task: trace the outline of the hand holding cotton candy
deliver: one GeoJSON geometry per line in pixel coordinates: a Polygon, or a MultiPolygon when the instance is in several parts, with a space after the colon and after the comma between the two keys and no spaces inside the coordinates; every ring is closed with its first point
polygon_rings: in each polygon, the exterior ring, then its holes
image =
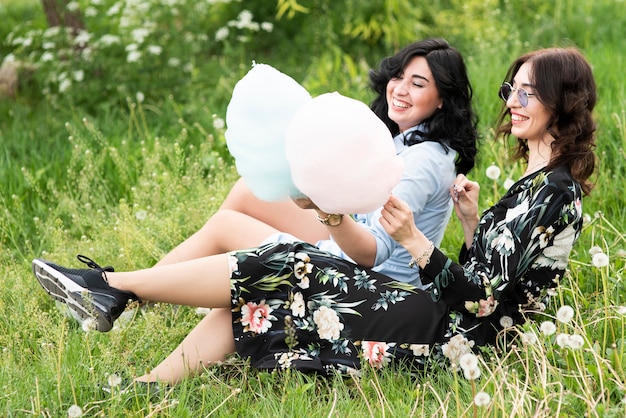
{"type": "Polygon", "coordinates": [[[382,206],[387,200],[393,188],[401,179],[403,168],[403,160],[395,154],[395,149],[390,132],[384,123],[363,103],[336,93],[327,93],[314,98],[301,106],[291,120],[285,134],[285,148],[293,182],[300,191],[307,196],[324,212],[349,214],[370,212],[382,206]]]}
{"type": "Polygon", "coordinates": [[[237,169],[255,196],[264,201],[278,201],[301,194],[292,182],[289,165],[285,154],[284,133],[292,117],[299,107],[312,99],[309,93],[293,79],[268,65],[256,63],[253,68],[236,84],[226,112],[227,129],[225,133],[227,143],[230,153],[234,156],[237,169]]]}

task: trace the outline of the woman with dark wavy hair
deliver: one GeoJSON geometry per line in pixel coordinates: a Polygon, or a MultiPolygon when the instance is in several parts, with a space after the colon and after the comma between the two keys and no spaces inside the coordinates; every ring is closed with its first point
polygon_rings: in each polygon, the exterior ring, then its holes
{"type": "Polygon", "coordinates": [[[409,144],[430,141],[437,142],[456,151],[458,155],[456,167],[458,174],[466,174],[474,167],[477,150],[476,144],[477,130],[477,118],[472,109],[471,104],[473,93],[465,65],[458,52],[442,39],[429,39],[410,44],[393,56],[383,59],[378,70],[370,70],[370,86],[378,95],[371,104],[371,109],[385,122],[394,137],[402,132],[397,121],[393,119],[393,113],[389,112],[389,101],[385,93],[390,82],[400,78],[405,69],[415,57],[423,57],[429,67],[439,94],[443,101],[442,109],[447,111],[437,111],[422,120],[418,128],[404,134],[404,141],[409,144]]]}

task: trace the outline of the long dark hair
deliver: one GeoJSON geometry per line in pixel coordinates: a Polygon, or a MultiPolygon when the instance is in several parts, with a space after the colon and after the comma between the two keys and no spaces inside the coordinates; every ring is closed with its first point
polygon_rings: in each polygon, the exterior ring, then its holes
{"type": "MultiPolygon", "coordinates": [[[[592,115],[597,99],[596,87],[591,67],[582,54],[576,48],[547,48],[528,53],[516,59],[508,70],[505,80],[511,83],[523,63],[531,63],[530,78],[537,98],[552,114],[547,129],[554,139],[552,143],[552,158],[547,167],[549,169],[559,166],[567,166],[575,179],[580,183],[584,193],[589,194],[594,185],[587,179],[594,173],[596,163],[595,148],[595,138],[596,124],[592,115]]],[[[511,122],[507,118],[509,111],[504,105],[497,122],[497,136],[505,136],[511,134],[511,122]]],[[[526,140],[518,138],[513,157],[528,160],[528,146],[526,140]]]]}
{"type": "Polygon", "coordinates": [[[427,39],[410,44],[394,55],[381,60],[378,70],[370,70],[370,87],[377,95],[370,107],[385,123],[394,136],[399,133],[399,126],[389,118],[386,91],[387,84],[392,78],[400,76],[413,58],[420,56],[425,58],[433,75],[439,95],[443,100],[443,106],[427,119],[423,121],[424,131],[413,133],[424,141],[440,142],[445,149],[452,148],[459,154],[456,163],[457,173],[468,173],[474,166],[476,161],[478,133],[477,127],[478,119],[472,107],[473,90],[468,77],[464,60],[460,53],[443,39],[427,39]]]}

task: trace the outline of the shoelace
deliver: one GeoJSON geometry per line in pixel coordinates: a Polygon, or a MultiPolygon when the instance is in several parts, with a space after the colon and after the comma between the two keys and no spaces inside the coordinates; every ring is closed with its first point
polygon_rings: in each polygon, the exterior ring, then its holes
{"type": "Polygon", "coordinates": [[[108,279],[106,275],[106,272],[114,272],[114,268],[112,266],[108,266],[102,267],[97,263],[93,260],[86,256],[79,254],[78,253],[77,258],[77,259],[85,264],[90,268],[101,272],[106,282],[108,283],[108,279]]]}

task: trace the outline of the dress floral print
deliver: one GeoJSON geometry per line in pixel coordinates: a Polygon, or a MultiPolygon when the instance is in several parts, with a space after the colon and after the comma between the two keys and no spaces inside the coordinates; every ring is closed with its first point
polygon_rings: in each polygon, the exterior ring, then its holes
{"type": "Polygon", "coordinates": [[[482,345],[494,343],[498,332],[507,327],[522,323],[530,313],[545,309],[549,289],[555,287],[566,269],[568,256],[582,228],[581,188],[565,168],[557,168],[549,172],[540,171],[520,180],[492,207],[485,211],[480,221],[471,248],[461,250],[458,264],[435,248],[429,264],[421,272],[423,282],[431,285],[425,291],[331,255],[308,243],[271,243],[258,248],[234,252],[230,256],[233,329],[237,351],[255,367],[263,369],[289,368],[326,374],[337,371],[348,372],[367,364],[377,369],[401,362],[420,367],[426,364],[443,360],[458,364],[461,355],[482,345]]]}

